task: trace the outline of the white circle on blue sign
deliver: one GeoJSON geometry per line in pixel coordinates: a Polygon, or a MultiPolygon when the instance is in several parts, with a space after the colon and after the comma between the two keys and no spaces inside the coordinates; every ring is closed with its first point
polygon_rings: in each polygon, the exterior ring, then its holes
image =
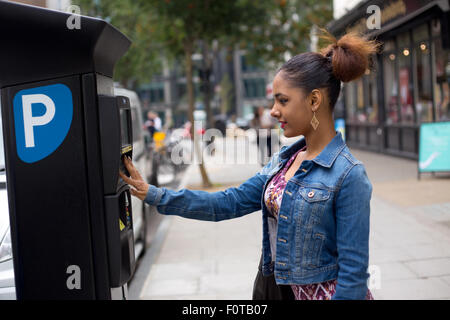
{"type": "Polygon", "coordinates": [[[18,156],[21,160],[27,163],[33,163],[41,160],[47,157],[55,151],[61,145],[68,133],[70,128],[73,116],[73,100],[71,90],[65,84],[55,84],[44,86],[21,90],[15,96],[13,100],[13,106],[16,140],[16,145],[18,156]]]}

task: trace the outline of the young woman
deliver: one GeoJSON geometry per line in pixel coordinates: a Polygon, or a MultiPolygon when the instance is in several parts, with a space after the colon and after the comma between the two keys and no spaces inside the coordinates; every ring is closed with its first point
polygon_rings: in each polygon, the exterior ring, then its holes
{"type": "Polygon", "coordinates": [[[273,276],[277,286],[290,289],[296,299],[373,299],[367,286],[369,254],[369,221],[372,186],[368,178],[363,164],[352,155],[341,136],[334,128],[333,109],[341,89],[341,83],[354,80],[362,76],[369,66],[370,56],[377,51],[377,44],[354,34],[346,34],[338,41],[333,38],[331,44],[319,53],[310,52],[297,55],[280,68],[273,81],[274,104],[270,114],[280,122],[286,137],[304,136],[290,146],[282,148],[261,171],[238,187],[215,193],[187,190],[175,191],[148,185],[141,177],[128,158],[124,162],[132,178],[120,175],[131,187],[131,194],[156,207],[161,214],[176,215],[193,219],[215,221],[236,218],[262,209],[263,225],[263,240],[261,270],[263,277],[273,276]]]}

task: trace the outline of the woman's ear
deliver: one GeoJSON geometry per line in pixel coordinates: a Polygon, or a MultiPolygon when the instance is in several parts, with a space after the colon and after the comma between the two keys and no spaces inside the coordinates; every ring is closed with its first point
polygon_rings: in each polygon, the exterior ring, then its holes
{"type": "Polygon", "coordinates": [[[323,100],[323,93],[319,89],[315,89],[311,91],[309,101],[312,108],[312,111],[315,112],[318,110],[323,100]]]}

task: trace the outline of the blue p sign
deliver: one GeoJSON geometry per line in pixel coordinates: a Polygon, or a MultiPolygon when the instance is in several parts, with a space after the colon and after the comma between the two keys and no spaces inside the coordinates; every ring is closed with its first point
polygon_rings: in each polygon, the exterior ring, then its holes
{"type": "Polygon", "coordinates": [[[73,115],[73,103],[71,90],[66,85],[60,84],[56,84],[29,89],[21,90],[15,96],[13,102],[17,152],[20,159],[27,163],[33,163],[41,160],[53,153],[61,144],[64,140],[70,128],[73,115]]]}

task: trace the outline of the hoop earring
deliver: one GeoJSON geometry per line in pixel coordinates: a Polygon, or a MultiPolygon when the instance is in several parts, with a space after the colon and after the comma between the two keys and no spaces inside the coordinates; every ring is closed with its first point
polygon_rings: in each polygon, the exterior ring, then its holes
{"type": "Polygon", "coordinates": [[[313,130],[317,130],[318,125],[319,127],[319,122],[315,115],[315,111],[312,119],[311,122],[310,122],[312,126],[315,129],[313,130]]]}

